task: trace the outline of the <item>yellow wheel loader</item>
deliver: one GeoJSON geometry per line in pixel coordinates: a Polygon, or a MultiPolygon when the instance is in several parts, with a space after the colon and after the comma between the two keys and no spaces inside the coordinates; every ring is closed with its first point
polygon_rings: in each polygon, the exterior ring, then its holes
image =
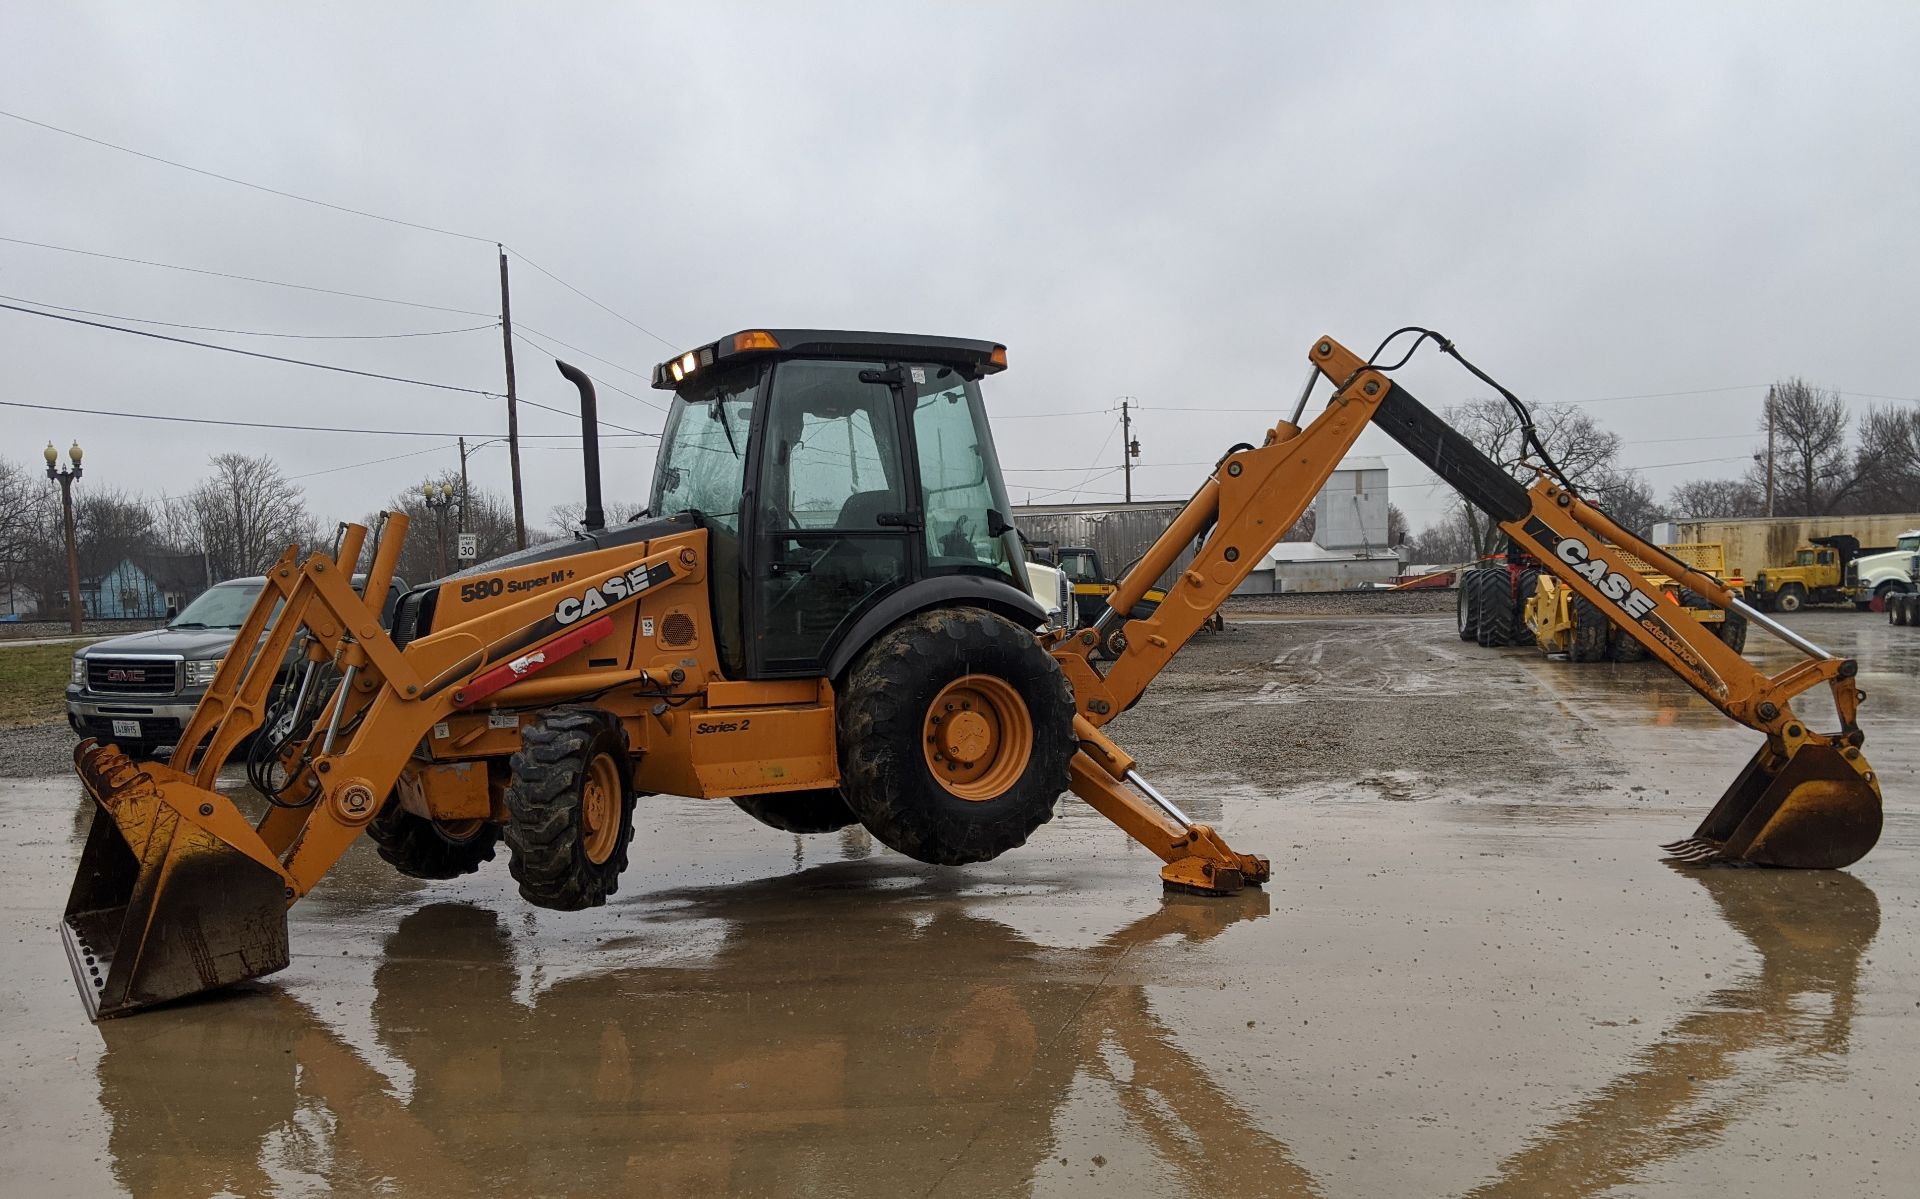
{"type": "Polygon", "coordinates": [[[80,743],[76,770],[97,804],[62,929],[88,1014],[100,1019],[270,973],[288,964],[287,912],[364,832],[392,865],[417,878],[449,878],[477,870],[504,842],[521,894],[533,904],[567,910],[604,903],[621,881],[638,796],[659,793],[732,800],[749,816],[784,830],[819,833],[859,822],[892,849],[929,863],[986,861],[1027,841],[1068,788],[1161,858],[1167,888],[1226,895],[1269,878],[1267,859],[1237,850],[1154,788],[1101,727],[1130,705],[1301,515],[1363,429],[1375,424],[1498,521],[1517,545],[1764,743],[1691,839],[1668,848],[1686,860],[1838,868],[1867,853],[1880,832],[1879,784],[1860,751],[1855,668],[1744,605],[1729,589],[1618,528],[1567,486],[1509,391],[1539,460],[1540,478],[1523,487],[1395,383],[1392,374],[1427,340],[1497,389],[1436,333],[1402,329],[1365,360],[1328,337],[1312,344],[1307,388],[1258,445],[1234,445],[1086,630],[1052,630],[1029,591],[980,389],[1007,361],[995,342],[874,333],[752,328],[658,365],[653,385],[671,394],[647,516],[611,529],[601,520],[592,386],[580,375],[588,511],[578,540],[534,547],[407,592],[387,632],[379,619],[407,523],[396,513],[375,533],[349,524],[331,548],[278,559],[230,653],[167,763],[133,761],[109,744],[80,743]],[[1623,549],[1799,648],[1806,660],[1774,677],[1763,675],[1634,569],[1623,549]],[[230,756],[251,738],[247,775],[267,803],[256,821],[217,789],[230,756]],[[1791,711],[1791,698],[1820,683],[1831,687],[1840,728],[1816,733],[1791,711]],[[1129,617],[1187,546],[1200,547],[1149,614],[1129,617]],[[1397,364],[1378,358],[1407,331],[1418,338],[1397,364]],[[1323,379],[1332,398],[1303,426],[1306,405],[1323,379]]]}

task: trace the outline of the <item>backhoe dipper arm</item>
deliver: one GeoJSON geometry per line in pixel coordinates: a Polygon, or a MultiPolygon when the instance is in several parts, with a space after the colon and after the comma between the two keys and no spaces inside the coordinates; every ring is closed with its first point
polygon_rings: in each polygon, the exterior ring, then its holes
{"type": "MultiPolygon", "coordinates": [[[[1526,488],[1390,378],[1330,338],[1321,338],[1308,353],[1314,369],[1291,419],[1276,422],[1261,447],[1235,447],[1118,587],[1096,627],[1058,641],[1051,650],[1071,682],[1089,733],[1127,708],[1302,515],[1367,424],[1372,421],[1479,508],[1629,637],[1637,639],[1730,718],[1768,734],[1764,743],[1692,838],[1667,847],[1686,861],[1734,860],[1783,866],[1840,867],[1858,859],[1876,842],[1882,820],[1877,778],[1860,753],[1854,662],[1838,659],[1745,604],[1717,580],[1693,570],[1619,526],[1546,475],[1526,488]],[[1614,547],[1630,549],[1718,607],[1737,612],[1799,649],[1810,659],[1769,677],[1714,636],[1671,596],[1647,583],[1614,547]],[[1830,685],[1841,727],[1833,734],[1811,733],[1789,707],[1792,697],[1822,681],[1830,685]],[[1165,601],[1145,619],[1127,620],[1126,615],[1196,538],[1203,538],[1190,565],[1168,584],[1165,601]],[[1326,408],[1304,429],[1297,424],[1313,385],[1323,376],[1336,388],[1326,408]],[[1123,628],[1109,643],[1117,655],[1102,674],[1090,659],[1105,630],[1117,621],[1123,628]]],[[[1217,871],[1260,860],[1231,852],[1212,830],[1194,824],[1140,779],[1131,759],[1105,738],[1082,734],[1082,752],[1073,763],[1073,789],[1170,863],[1162,878],[1183,886],[1202,865],[1217,871]]]]}

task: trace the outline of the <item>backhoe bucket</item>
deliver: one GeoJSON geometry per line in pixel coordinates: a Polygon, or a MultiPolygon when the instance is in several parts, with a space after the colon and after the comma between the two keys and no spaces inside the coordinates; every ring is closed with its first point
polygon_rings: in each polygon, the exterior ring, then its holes
{"type": "Polygon", "coordinates": [[[270,850],[226,797],[194,786],[187,776],[157,763],[135,763],[113,746],[101,746],[89,738],[75,749],[76,771],[97,805],[62,924],[63,939],[83,1002],[94,1021],[278,971],[289,963],[286,880],[270,850]]]}
{"type": "Polygon", "coordinates": [[[1882,806],[1877,777],[1855,748],[1844,752],[1828,742],[1808,740],[1787,751],[1763,745],[1690,839],[1663,846],[1678,862],[1697,865],[1725,862],[1794,868],[1837,869],[1859,860],[1876,844],[1882,827],[1882,806]]]}

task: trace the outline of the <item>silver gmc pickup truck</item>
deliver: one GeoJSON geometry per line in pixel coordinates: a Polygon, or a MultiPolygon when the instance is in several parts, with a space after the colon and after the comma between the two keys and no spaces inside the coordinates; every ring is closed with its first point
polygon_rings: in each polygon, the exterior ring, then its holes
{"type": "MultiPolygon", "coordinates": [[[[74,654],[66,696],[69,723],[78,735],[112,742],[137,759],[174,744],[217,671],[266,580],[257,576],[224,581],[204,592],[162,628],[92,643],[74,654]]],[[[389,625],[397,599],[407,588],[397,578],[387,598],[384,619],[389,625]]],[[[355,586],[364,585],[364,576],[355,576],[355,586]]]]}

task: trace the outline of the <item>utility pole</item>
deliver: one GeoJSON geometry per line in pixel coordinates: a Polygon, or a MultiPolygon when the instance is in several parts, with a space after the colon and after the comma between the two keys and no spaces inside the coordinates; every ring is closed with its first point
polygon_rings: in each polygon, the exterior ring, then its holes
{"type": "Polygon", "coordinates": [[[511,467],[511,484],[517,546],[523,550],[527,545],[517,427],[517,405],[511,322],[508,261],[503,247],[498,242],[501,300],[501,317],[505,366],[508,424],[508,443],[511,467]]]}
{"type": "Polygon", "coordinates": [[[1770,519],[1775,513],[1775,388],[1770,385],[1766,400],[1766,422],[1767,438],[1765,484],[1766,514],[1770,519]]]}
{"type": "Polygon", "coordinates": [[[458,438],[461,476],[460,491],[460,525],[459,532],[465,533],[464,525],[469,503],[469,485],[467,467],[467,450],[464,436],[458,438]]]}
{"type": "Polygon", "coordinates": [[[77,635],[83,632],[83,609],[80,590],[76,529],[71,492],[72,483],[82,476],[82,450],[76,440],[70,447],[69,454],[71,465],[64,469],[56,469],[59,454],[50,440],[44,452],[48,479],[60,483],[63,500],[63,512],[68,571],[70,631],[77,635]]]}
{"type": "Polygon", "coordinates": [[[1139,444],[1132,438],[1130,430],[1130,420],[1129,397],[1122,397],[1123,448],[1123,469],[1125,501],[1130,503],[1132,499],[1131,478],[1133,459],[1139,455],[1139,444]]]}

